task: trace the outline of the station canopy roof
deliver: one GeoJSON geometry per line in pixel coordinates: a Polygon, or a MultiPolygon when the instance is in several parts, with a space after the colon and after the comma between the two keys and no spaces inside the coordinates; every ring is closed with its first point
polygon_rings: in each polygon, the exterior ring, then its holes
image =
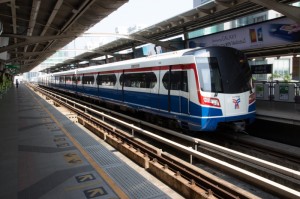
{"type": "MultiPolygon", "coordinates": [[[[115,0],[88,0],[84,1],[74,0],[43,1],[39,0],[0,0],[0,19],[4,25],[4,32],[1,34],[11,37],[9,46],[0,48],[0,53],[8,50],[11,55],[10,62],[17,61],[21,63],[23,72],[29,71],[65,45],[107,16],[127,1],[115,0]]],[[[269,10],[274,10],[300,23],[299,9],[288,5],[298,1],[288,0],[214,0],[204,5],[170,18],[144,29],[96,48],[55,65],[51,68],[57,68],[80,62],[80,61],[89,60],[104,55],[108,55],[117,56],[117,52],[148,43],[151,43],[172,49],[171,43],[161,41],[180,34],[186,34],[192,31],[228,21],[252,14],[269,10]]],[[[245,52],[252,56],[264,56],[274,54],[287,53],[291,51],[296,52],[300,51],[299,44],[296,43],[291,46],[278,46],[271,49],[261,49],[245,52]]]]}
{"type": "Polygon", "coordinates": [[[106,17],[128,1],[129,0],[42,0],[0,0],[0,19],[3,29],[1,38],[9,37],[9,42],[7,46],[0,47],[0,53],[9,53],[9,60],[0,60],[5,63],[14,64],[18,63],[21,67],[21,72],[29,71],[38,65],[58,50],[63,47],[97,23],[106,17]]]}

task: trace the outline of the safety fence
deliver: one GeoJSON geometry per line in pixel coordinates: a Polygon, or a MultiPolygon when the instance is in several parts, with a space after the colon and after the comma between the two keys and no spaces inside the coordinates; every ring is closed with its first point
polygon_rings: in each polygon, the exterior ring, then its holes
{"type": "Polygon", "coordinates": [[[254,84],[256,95],[256,99],[259,100],[263,100],[276,101],[285,102],[300,103],[300,82],[289,82],[269,81],[255,81],[254,84]]]}

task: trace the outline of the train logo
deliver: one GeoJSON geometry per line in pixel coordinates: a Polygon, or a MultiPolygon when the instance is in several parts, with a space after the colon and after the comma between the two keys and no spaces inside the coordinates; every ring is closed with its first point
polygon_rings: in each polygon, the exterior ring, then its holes
{"type": "Polygon", "coordinates": [[[238,96],[233,97],[232,99],[234,106],[235,109],[239,109],[240,108],[239,105],[240,101],[240,97],[238,96]]]}

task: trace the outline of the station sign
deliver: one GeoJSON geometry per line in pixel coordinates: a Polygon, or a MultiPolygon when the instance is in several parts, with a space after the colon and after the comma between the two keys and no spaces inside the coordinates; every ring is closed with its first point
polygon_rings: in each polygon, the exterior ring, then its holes
{"type": "Polygon", "coordinates": [[[5,65],[5,68],[10,69],[19,69],[21,67],[18,65],[5,65]]]}
{"type": "Polygon", "coordinates": [[[261,65],[251,65],[251,70],[252,74],[272,74],[272,68],[273,64],[263,64],[261,65]]]}

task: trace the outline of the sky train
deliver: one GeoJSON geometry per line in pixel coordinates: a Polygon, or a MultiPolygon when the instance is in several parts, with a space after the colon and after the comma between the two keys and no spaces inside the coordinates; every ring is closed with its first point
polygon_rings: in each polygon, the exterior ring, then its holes
{"type": "Polygon", "coordinates": [[[252,123],[255,119],[255,114],[256,110],[254,89],[252,85],[251,72],[247,59],[242,52],[230,47],[219,47],[211,47],[183,50],[130,60],[83,68],[55,73],[45,75],[39,77],[38,82],[40,85],[66,91],[74,94],[87,96],[136,111],[174,121],[183,129],[194,131],[214,131],[222,124],[232,124],[242,131],[246,124],[252,123]]]}

